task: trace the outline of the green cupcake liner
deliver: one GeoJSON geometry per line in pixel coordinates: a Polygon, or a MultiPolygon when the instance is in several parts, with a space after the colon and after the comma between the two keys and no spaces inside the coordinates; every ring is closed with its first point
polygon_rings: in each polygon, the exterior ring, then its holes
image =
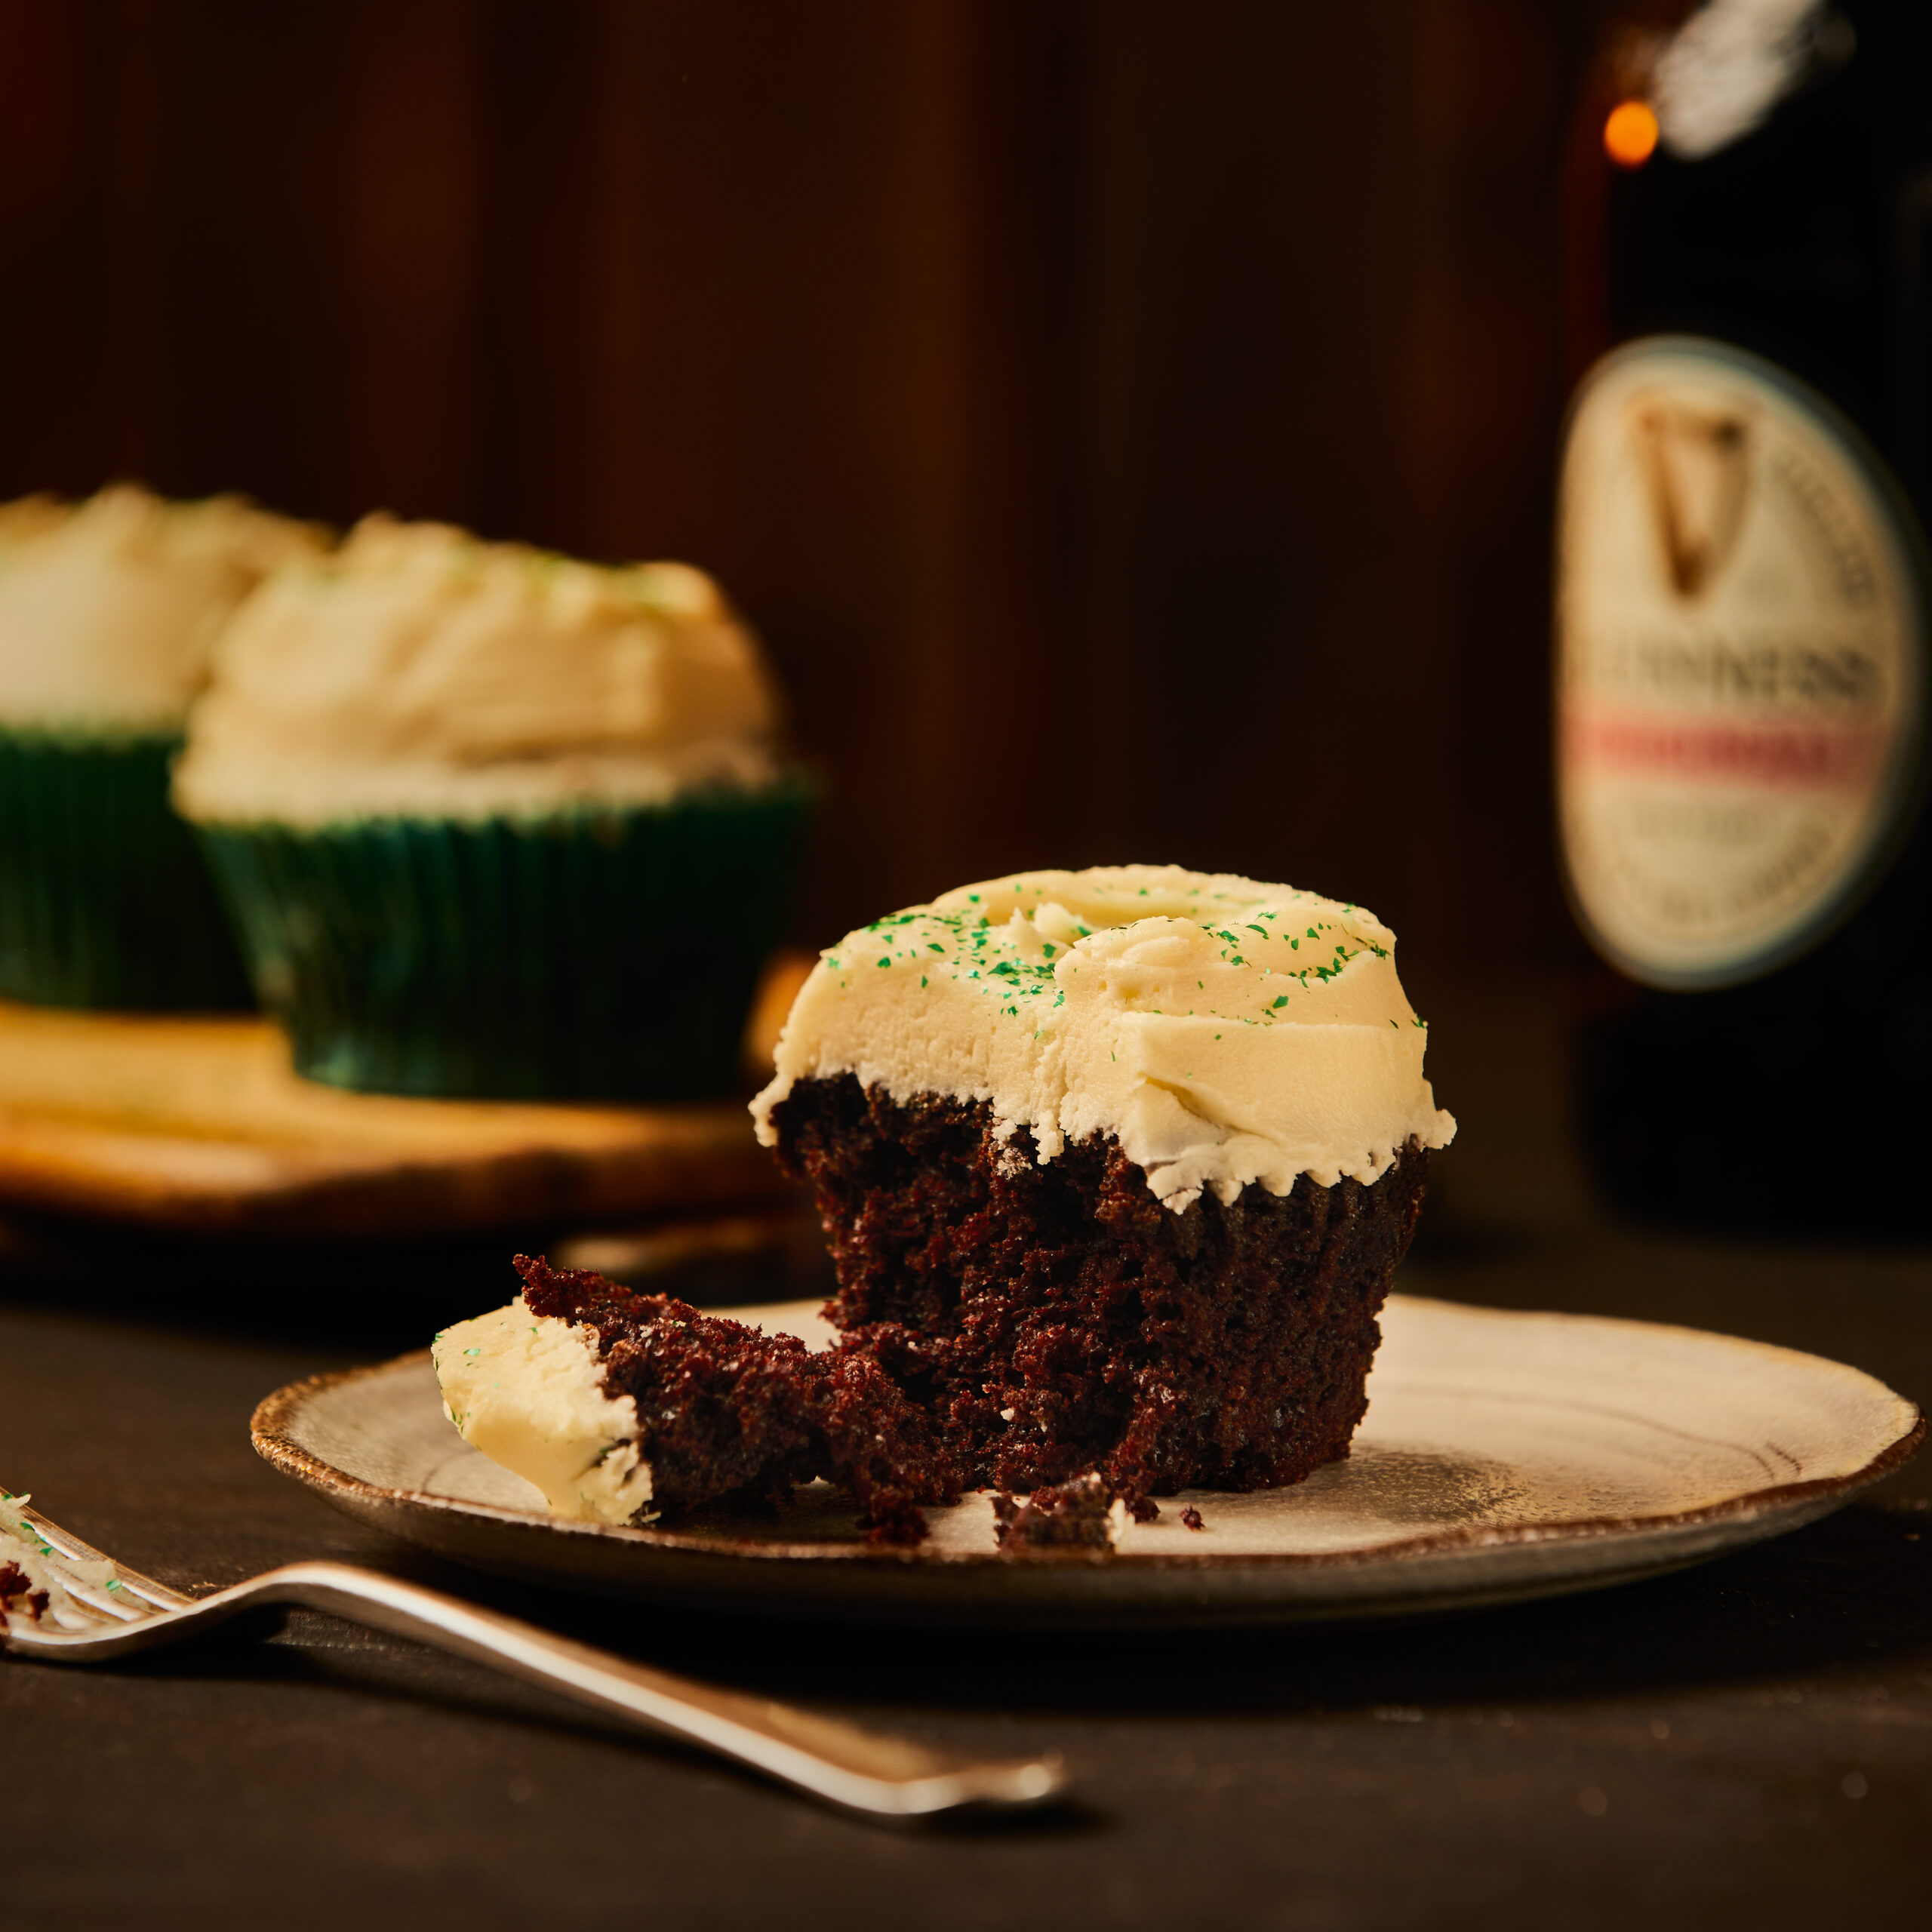
{"type": "Polygon", "coordinates": [[[0,995],[67,1007],[217,1011],[253,1006],[248,981],[227,918],[192,832],[168,804],[170,766],[183,741],[177,734],[101,737],[0,728],[0,995]]]}
{"type": "Polygon", "coordinates": [[[348,1088],[454,1097],[685,1100],[735,1091],[742,1031],[760,971],[780,934],[810,800],[805,785],[789,782],[756,793],[702,793],[663,804],[481,821],[371,820],[309,830],[263,824],[203,826],[203,842],[235,914],[258,995],[289,1032],[296,1068],[310,1078],[348,1088]]]}

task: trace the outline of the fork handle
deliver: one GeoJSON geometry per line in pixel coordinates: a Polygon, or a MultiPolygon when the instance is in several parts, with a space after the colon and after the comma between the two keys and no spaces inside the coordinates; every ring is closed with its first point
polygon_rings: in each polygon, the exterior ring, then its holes
{"type": "Polygon", "coordinates": [[[1002,1807],[1037,1804],[1063,1789],[1065,1774],[1059,1757],[990,1761],[929,1749],[755,1696],[719,1688],[614,1656],[460,1599],[377,1572],[325,1561],[288,1564],[202,1599],[168,1620],[218,1622],[254,1604],[300,1604],[492,1666],[646,1729],[692,1743],[845,1810],[877,1820],[909,1820],[966,1806],[1002,1807]]]}

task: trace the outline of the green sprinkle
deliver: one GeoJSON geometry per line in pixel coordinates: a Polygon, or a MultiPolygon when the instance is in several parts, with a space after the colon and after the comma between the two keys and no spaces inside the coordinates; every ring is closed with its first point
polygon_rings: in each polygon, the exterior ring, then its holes
{"type": "Polygon", "coordinates": [[[463,1353],[466,1358],[474,1358],[480,1355],[480,1347],[472,1347],[464,1349],[463,1353]]]}
{"type": "Polygon", "coordinates": [[[1272,1003],[1272,1010],[1277,1010],[1287,1004],[1288,995],[1284,995],[1276,998],[1272,1003]]]}
{"type": "Polygon", "coordinates": [[[887,968],[891,964],[890,955],[881,955],[876,962],[877,968],[887,968]]]}

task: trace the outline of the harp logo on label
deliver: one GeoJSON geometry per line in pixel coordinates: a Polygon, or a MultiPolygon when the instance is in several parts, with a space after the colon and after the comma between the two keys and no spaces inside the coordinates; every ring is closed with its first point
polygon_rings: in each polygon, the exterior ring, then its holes
{"type": "Polygon", "coordinates": [[[1922,726],[1923,611],[1906,511],[1871,454],[1827,405],[1772,366],[1716,342],[1651,337],[1614,352],[1587,376],[1574,402],[1564,456],[1557,562],[1557,786],[1561,841],[1572,899],[1598,949],[1635,978],[1684,988],[1734,983],[1770,969],[1815,943],[1856,900],[1906,804],[1922,726]]]}

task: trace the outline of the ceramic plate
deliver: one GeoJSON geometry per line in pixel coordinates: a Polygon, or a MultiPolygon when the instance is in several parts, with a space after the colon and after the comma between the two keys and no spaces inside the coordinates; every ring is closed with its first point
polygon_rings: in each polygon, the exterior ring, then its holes
{"type": "MultiPolygon", "coordinates": [[[[1157,1521],[1131,1527],[1116,1553],[999,1555],[986,1494],[931,1512],[932,1536],[911,1552],[866,1544],[833,1490],[814,1484],[776,1517],[691,1521],[674,1529],[611,1527],[551,1518],[535,1488],[470,1450],[444,1418],[428,1353],[289,1386],[263,1402],[253,1422],[259,1452],[350,1514],[454,1559],[519,1577],[663,1603],[831,1618],[1020,1625],[1289,1620],[1432,1613],[1605,1586],[1698,1561],[1810,1521],[1907,1459],[1925,1429],[1917,1408],[1866,1374],[1825,1359],[1718,1334],[1622,1320],[1499,1311],[1399,1296],[1388,1303],[1366,1417],[1349,1457],[1292,1487],[1247,1494],[1201,1491],[1163,1500],[1157,1521]],[[1195,1532],[1180,1521],[1191,1503],[1206,1525],[1195,1532]]],[[[810,1303],[727,1312],[825,1346],[831,1334],[810,1303]]]]}

